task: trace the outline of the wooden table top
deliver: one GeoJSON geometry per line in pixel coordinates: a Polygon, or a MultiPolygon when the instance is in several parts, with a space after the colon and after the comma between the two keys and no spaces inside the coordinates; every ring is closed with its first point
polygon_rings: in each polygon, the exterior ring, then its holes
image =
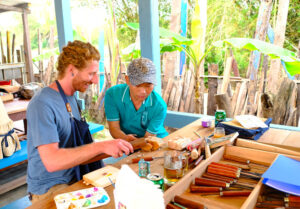
{"type": "Polygon", "coordinates": [[[4,105],[8,114],[11,114],[20,112],[24,112],[24,111],[26,112],[28,104],[29,104],[30,100],[22,99],[15,98],[13,101],[10,101],[4,102],[4,105]]]}
{"type": "MultiPolygon", "coordinates": [[[[281,130],[275,129],[271,129],[263,135],[259,141],[267,142],[280,145],[282,144],[286,145],[295,146],[294,143],[300,147],[300,140],[295,140],[300,138],[300,132],[281,130]]],[[[164,138],[166,140],[177,137],[190,137],[193,141],[199,137],[193,132],[196,131],[202,136],[207,136],[211,134],[214,128],[202,128],[200,119],[174,132],[168,136],[164,138]]],[[[91,187],[93,186],[88,186],[84,185],[82,181],[80,181],[75,183],[64,189],[60,190],[55,193],[50,197],[46,199],[36,203],[29,207],[29,209],[51,208],[55,209],[56,208],[54,200],[54,196],[62,193],[74,191],[91,187]]],[[[121,160],[112,166],[120,168],[122,164],[127,164],[138,174],[138,164],[131,164],[130,162],[132,158],[144,156],[151,156],[153,157],[162,156],[165,149],[162,149],[157,151],[148,153],[139,151],[121,160]]],[[[150,163],[151,167],[150,168],[151,172],[163,174],[163,159],[157,159],[150,163]]],[[[105,188],[111,200],[108,204],[97,208],[102,209],[115,209],[114,203],[113,186],[109,186],[105,188]]]]}

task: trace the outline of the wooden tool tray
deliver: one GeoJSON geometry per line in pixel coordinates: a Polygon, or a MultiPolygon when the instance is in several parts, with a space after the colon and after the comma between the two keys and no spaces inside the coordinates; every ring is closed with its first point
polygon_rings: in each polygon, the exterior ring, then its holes
{"type": "MultiPolygon", "coordinates": [[[[250,160],[251,172],[259,172],[260,169],[263,174],[264,171],[260,168],[265,168],[265,170],[271,165],[278,155],[278,153],[274,152],[267,151],[248,148],[244,147],[234,146],[225,146],[227,147],[222,147],[213,154],[210,158],[205,160],[190,172],[181,179],[173,186],[167,190],[164,194],[165,204],[168,204],[177,195],[187,198],[204,205],[208,208],[222,208],[231,209],[241,208],[246,209],[254,208],[256,203],[257,198],[262,187],[261,179],[257,184],[248,197],[231,197],[209,196],[201,196],[197,193],[190,193],[189,190],[190,184],[193,183],[195,178],[201,176],[206,170],[208,165],[212,162],[217,162],[224,159],[222,158],[226,155],[234,156],[238,158],[242,158],[250,160]]],[[[295,159],[300,160],[299,156],[284,154],[284,155],[295,159]]]]}

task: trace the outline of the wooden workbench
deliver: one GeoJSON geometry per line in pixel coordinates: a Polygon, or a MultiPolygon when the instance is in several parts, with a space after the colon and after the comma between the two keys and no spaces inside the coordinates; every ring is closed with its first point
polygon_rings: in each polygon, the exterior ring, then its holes
{"type": "MultiPolygon", "coordinates": [[[[300,147],[300,142],[297,142],[296,138],[300,139],[300,132],[287,131],[283,130],[271,129],[263,135],[261,139],[264,141],[271,140],[273,141],[267,141],[275,144],[279,144],[285,143],[284,145],[296,146],[292,143],[296,141],[296,145],[300,147]],[[270,136],[273,139],[269,139],[270,136]]],[[[214,128],[202,128],[200,120],[198,120],[174,132],[168,136],[164,138],[165,140],[170,139],[176,137],[189,137],[194,140],[199,137],[193,133],[196,131],[202,136],[207,136],[211,134],[214,128]]],[[[61,193],[69,192],[86,188],[91,187],[91,186],[85,186],[81,180],[65,189],[58,191],[49,198],[34,204],[27,208],[31,209],[50,208],[56,208],[54,200],[54,196],[61,193]]],[[[164,150],[159,150],[152,153],[137,152],[125,158],[114,165],[115,167],[120,168],[122,164],[128,164],[138,174],[138,164],[129,164],[131,159],[134,158],[144,156],[150,156],[154,157],[163,155],[164,150]]],[[[163,174],[163,159],[158,159],[151,162],[151,172],[157,172],[163,174]]],[[[114,202],[113,189],[112,185],[105,188],[111,199],[111,201],[107,205],[97,208],[102,209],[115,209],[114,202]]]]}

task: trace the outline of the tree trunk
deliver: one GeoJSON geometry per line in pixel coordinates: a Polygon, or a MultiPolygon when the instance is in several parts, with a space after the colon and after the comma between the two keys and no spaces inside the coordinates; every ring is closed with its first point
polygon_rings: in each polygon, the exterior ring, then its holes
{"type": "MultiPolygon", "coordinates": [[[[289,4],[289,0],[279,0],[277,17],[276,22],[275,33],[275,37],[274,44],[278,46],[283,47],[285,36],[286,27],[288,12],[289,4]]],[[[268,79],[267,90],[270,91],[274,94],[276,94],[278,90],[278,85],[280,80],[281,70],[281,60],[279,59],[272,59],[271,62],[268,79]]]]}
{"type": "MultiPolygon", "coordinates": [[[[217,77],[214,78],[210,77],[208,79],[208,97],[207,114],[210,115],[214,115],[217,108],[216,105],[215,96],[217,93],[217,88],[218,84],[217,81],[217,77]]],[[[209,76],[217,76],[218,74],[218,65],[216,64],[209,64],[208,67],[208,72],[209,76]]]]}
{"type": "MultiPolygon", "coordinates": [[[[255,113],[257,108],[257,104],[255,102],[255,93],[257,89],[257,75],[260,61],[261,53],[257,51],[255,51],[251,53],[251,54],[249,66],[247,74],[247,77],[250,78],[248,92],[248,101],[247,106],[246,113],[253,114],[255,113]]],[[[264,41],[266,36],[268,26],[272,8],[272,0],[262,0],[261,3],[259,12],[258,17],[255,34],[255,39],[258,39],[264,41]]]]}

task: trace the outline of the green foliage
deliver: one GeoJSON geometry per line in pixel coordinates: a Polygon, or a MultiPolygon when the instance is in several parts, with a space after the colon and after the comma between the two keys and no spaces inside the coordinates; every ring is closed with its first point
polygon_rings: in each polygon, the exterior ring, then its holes
{"type": "Polygon", "coordinates": [[[59,50],[58,48],[54,48],[56,49],[49,50],[39,55],[32,58],[32,61],[35,62],[41,61],[45,59],[49,59],[52,56],[59,55],[59,50]]]}
{"type": "Polygon", "coordinates": [[[300,74],[300,60],[296,58],[296,56],[295,52],[294,52],[266,42],[255,39],[243,38],[230,38],[232,39],[227,39],[220,41],[214,42],[213,45],[217,47],[223,47],[225,43],[229,44],[234,47],[239,49],[243,48],[252,51],[257,50],[262,53],[270,56],[271,59],[274,59],[279,58],[285,62],[285,67],[286,65],[287,70],[292,76],[296,74],[300,74]]]}

